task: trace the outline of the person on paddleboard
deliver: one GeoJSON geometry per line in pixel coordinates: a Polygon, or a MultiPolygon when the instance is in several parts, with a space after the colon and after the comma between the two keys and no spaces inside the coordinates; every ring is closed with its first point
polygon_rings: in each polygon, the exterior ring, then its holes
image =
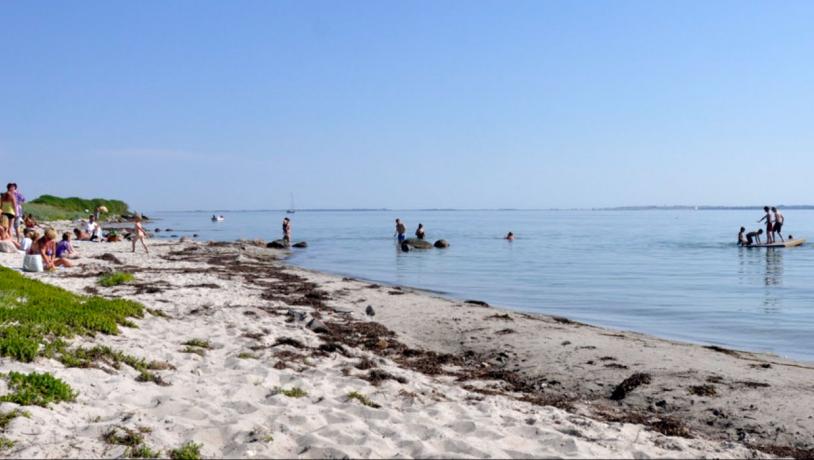
{"type": "Polygon", "coordinates": [[[786,242],[782,235],[782,229],[784,221],[784,216],[776,207],[772,207],[771,209],[775,216],[775,222],[773,226],[773,231],[780,237],[781,241],[786,242]]]}
{"type": "Polygon", "coordinates": [[[762,228],[756,231],[750,232],[745,235],[746,239],[746,243],[745,246],[751,246],[755,243],[759,245],[761,244],[760,236],[763,232],[762,228]]]}
{"type": "Polygon", "coordinates": [[[746,246],[748,242],[746,236],[746,231],[745,227],[740,227],[740,231],[739,231],[737,239],[738,239],[738,246],[746,246]]]}
{"type": "Polygon", "coordinates": [[[765,206],[764,208],[765,214],[758,222],[759,223],[765,220],[766,222],[766,238],[767,244],[772,244],[774,241],[772,234],[774,229],[775,217],[774,213],[772,213],[769,207],[765,206]]]}

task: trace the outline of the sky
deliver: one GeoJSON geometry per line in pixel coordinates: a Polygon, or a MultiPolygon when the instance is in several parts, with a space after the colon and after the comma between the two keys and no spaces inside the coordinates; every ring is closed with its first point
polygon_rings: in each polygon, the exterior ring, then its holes
{"type": "Polygon", "coordinates": [[[732,205],[813,203],[814,156],[814,1],[420,1],[218,1],[60,2],[7,0],[0,2],[0,182],[15,181],[29,198],[41,194],[124,199],[137,211],[288,208],[292,192],[298,208],[582,208],[631,205],[732,205]]]}

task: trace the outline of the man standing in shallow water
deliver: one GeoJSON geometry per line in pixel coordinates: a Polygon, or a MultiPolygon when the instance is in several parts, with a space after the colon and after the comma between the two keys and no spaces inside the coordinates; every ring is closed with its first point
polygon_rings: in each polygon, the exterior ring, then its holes
{"type": "Polygon", "coordinates": [[[406,226],[405,224],[401,222],[399,218],[395,219],[396,225],[396,233],[398,237],[398,242],[400,243],[404,241],[405,239],[406,230],[406,226]]]}

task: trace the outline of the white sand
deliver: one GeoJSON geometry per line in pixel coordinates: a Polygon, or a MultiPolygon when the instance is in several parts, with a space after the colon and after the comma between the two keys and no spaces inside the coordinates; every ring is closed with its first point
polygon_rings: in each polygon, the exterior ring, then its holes
{"type": "MultiPolygon", "coordinates": [[[[678,457],[739,458],[756,456],[756,452],[734,443],[663,436],[637,425],[599,422],[552,407],[537,406],[505,396],[486,396],[465,390],[449,377],[431,377],[399,366],[358,349],[349,349],[349,358],[336,353],[309,356],[304,363],[290,362],[289,368],[275,369],[276,353],[284,350],[303,352],[287,346],[257,349],[258,359],[241,359],[237,356],[261,345],[270,346],[280,337],[295,338],[312,348],[324,342],[300,322],[286,323],[284,315],[271,314],[284,303],[262,299],[263,288],[237,277],[229,280],[214,271],[202,273],[137,273],[137,282],[171,287],[164,292],[136,294],[134,287],[98,288],[102,295],[128,297],[171,315],[171,319],[148,315],[137,321],[138,329],[124,328],[120,335],[76,339],[73,344],[104,344],[148,360],[165,360],[177,368],[158,372],[171,386],[135,382],[136,372],[126,366],[117,371],[66,368],[56,361],[41,358],[29,365],[2,358],[3,371],[48,371],[61,378],[80,392],[76,402],[53,405],[48,409],[27,406],[32,418],[15,418],[5,435],[17,444],[3,455],[14,457],[116,457],[123,454],[125,447],[106,445],[100,437],[113,426],[150,428],[145,444],[164,453],[188,441],[201,442],[203,455],[214,457],[572,457],[678,457]],[[364,372],[353,367],[364,356],[374,359],[382,369],[408,380],[405,385],[389,380],[376,387],[358,377],[364,372]],[[208,339],[215,347],[203,356],[181,352],[183,341],[194,338],[208,339]],[[346,397],[356,390],[383,407],[374,410],[346,397]],[[300,399],[273,393],[276,387],[304,389],[309,395],[300,399]],[[242,336],[247,333],[262,333],[260,340],[242,336]],[[220,288],[183,286],[216,283],[220,288]]],[[[129,243],[80,243],[83,267],[29,276],[81,294],[98,279],[64,276],[79,272],[112,269],[112,264],[92,257],[111,252],[129,266],[185,270],[206,267],[202,262],[166,261],[160,256],[197,243],[177,244],[152,240],[150,256],[129,254],[129,243]]],[[[311,273],[334,292],[361,289],[361,283],[311,273]]],[[[418,300],[426,305],[452,305],[449,301],[411,292],[411,302],[418,300]]],[[[22,256],[0,254],[0,264],[18,269],[22,256]]],[[[362,321],[365,303],[346,302],[342,304],[358,309],[352,315],[362,321]]],[[[420,342],[420,333],[399,334],[405,342],[420,342]]],[[[253,254],[272,251],[247,251],[243,258],[250,261],[253,254]]],[[[15,405],[5,403],[3,411],[15,405]]]]}

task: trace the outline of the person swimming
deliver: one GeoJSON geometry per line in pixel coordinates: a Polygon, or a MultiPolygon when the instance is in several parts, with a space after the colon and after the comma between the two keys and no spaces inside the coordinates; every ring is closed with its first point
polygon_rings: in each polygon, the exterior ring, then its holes
{"type": "Polygon", "coordinates": [[[508,232],[508,234],[503,238],[509,241],[513,241],[515,238],[513,232],[508,232]]]}

